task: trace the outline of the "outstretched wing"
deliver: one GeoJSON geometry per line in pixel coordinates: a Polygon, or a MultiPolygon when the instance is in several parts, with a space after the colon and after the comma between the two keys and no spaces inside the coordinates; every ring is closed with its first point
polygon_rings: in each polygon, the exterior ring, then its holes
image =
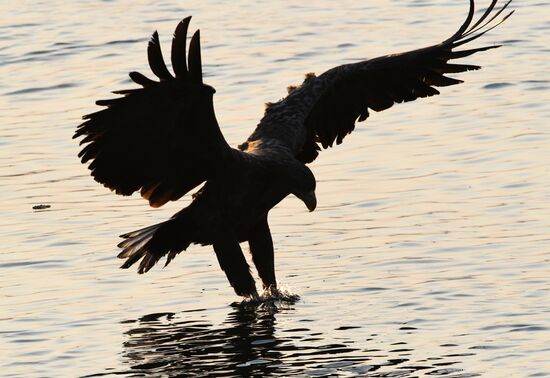
{"type": "Polygon", "coordinates": [[[188,65],[186,61],[186,35],[191,16],[187,17],[177,27],[173,37],[171,58],[175,77],[168,71],[162,56],[157,31],[148,44],[148,59],[151,70],[160,80],[154,81],[137,72],[130,72],[130,78],[143,88],[117,91],[113,93],[124,95],[114,99],[96,101],[96,104],[107,108],[83,117],[85,121],[77,128],[73,138],[84,136],[80,144],[85,146],[79,153],[82,163],[91,162],[89,168],[94,179],[119,194],[128,195],[140,190],[143,197],[154,207],[159,207],[171,200],[176,200],[193,188],[217,174],[230,154],[230,149],[219,128],[213,108],[213,88],[202,83],[202,75],[199,30],[194,34],[190,42],[188,65]]]}
{"type": "Polygon", "coordinates": [[[451,60],[466,57],[478,52],[500,47],[496,45],[457,51],[457,48],[480,37],[501,23],[514,12],[509,13],[499,22],[493,25],[492,22],[507,8],[511,0],[493,15],[491,14],[498,0],[494,0],[480,18],[472,24],[474,13],[474,0],[470,0],[470,9],[466,20],[454,35],[437,45],[404,53],[385,56],[362,62],[341,66],[329,71],[314,80],[325,82],[304,122],[307,132],[307,137],[303,148],[297,157],[304,162],[312,162],[316,157],[320,149],[318,144],[325,148],[342,143],[345,136],[353,131],[356,121],[362,122],[368,118],[370,109],[378,112],[390,108],[393,104],[410,101],[439,94],[436,88],[459,84],[463,81],[444,76],[448,74],[480,69],[477,65],[448,63],[451,60]]]}
{"type": "Polygon", "coordinates": [[[458,84],[463,81],[445,76],[447,74],[479,69],[479,66],[466,64],[450,64],[450,60],[466,57],[480,51],[485,51],[500,46],[490,46],[456,51],[459,47],[480,37],[501,23],[514,12],[508,13],[499,23],[492,22],[510,5],[510,0],[493,15],[493,11],[498,0],[494,0],[480,18],[473,23],[474,9],[474,0],[470,0],[470,9],[466,20],[455,34],[439,44],[405,53],[389,55],[365,61],[336,67],[317,77],[309,73],[303,84],[296,88],[289,88],[289,95],[279,103],[269,106],[263,120],[248,141],[265,138],[276,139],[290,148],[298,159],[305,163],[313,162],[322,148],[327,148],[342,142],[345,136],[354,130],[355,122],[367,120],[370,110],[381,111],[390,108],[392,104],[440,94],[436,88],[458,84]],[[301,120],[296,123],[297,113],[301,120]]]}

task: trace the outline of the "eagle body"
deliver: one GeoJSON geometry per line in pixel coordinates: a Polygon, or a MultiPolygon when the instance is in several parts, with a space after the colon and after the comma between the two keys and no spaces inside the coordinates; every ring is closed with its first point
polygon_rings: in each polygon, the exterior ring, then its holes
{"type": "Polygon", "coordinates": [[[338,66],[319,75],[307,74],[301,85],[288,88],[288,95],[278,102],[267,104],[265,114],[246,141],[234,149],[227,144],[216,119],[213,102],[215,88],[203,83],[200,32],[196,31],[187,45],[187,33],[191,17],[184,18],[177,26],[172,40],[171,57],[173,73],[168,70],[164,61],[157,32],[153,33],[147,49],[149,67],[158,80],[153,80],[137,72],[130,72],[130,78],[141,87],[116,91],[119,97],[95,102],[103,109],[84,116],[74,135],[84,146],[78,156],[87,164],[95,180],[120,195],[130,195],[137,192],[153,207],[159,207],[170,201],[175,201],[200,186],[189,205],[164,222],[122,235],[120,258],[125,259],[122,268],[128,268],[139,261],[138,273],[146,273],[162,258],[166,258],[165,266],[192,244],[212,245],[221,268],[237,294],[246,297],[258,297],[256,286],[239,243],[247,242],[253,262],[265,289],[276,290],[273,243],[268,223],[268,212],[290,194],[297,196],[313,212],[317,203],[315,195],[316,179],[307,165],[317,158],[321,150],[340,144],[359,122],[367,120],[371,111],[383,111],[399,103],[440,94],[438,88],[463,82],[446,75],[480,69],[477,65],[450,63],[455,60],[498,47],[498,45],[464,49],[460,47],[477,39],[507,19],[513,12],[506,13],[499,22],[494,20],[507,9],[511,1],[496,9],[498,0],[493,0],[478,19],[474,21],[475,0],[469,0],[470,6],[467,18],[454,35],[437,44],[416,50],[338,66]]]}
{"type": "Polygon", "coordinates": [[[206,239],[198,241],[202,244],[212,244],[216,237],[216,231],[221,227],[231,231],[239,242],[247,241],[252,230],[257,223],[265,219],[272,208],[290,194],[290,190],[282,185],[284,178],[274,174],[267,163],[263,164],[262,159],[241,156],[242,162],[229,164],[225,172],[218,178],[207,182],[193,197],[193,202],[188,206],[189,210],[194,212],[194,219],[203,231],[202,235],[208,235],[206,239]]]}

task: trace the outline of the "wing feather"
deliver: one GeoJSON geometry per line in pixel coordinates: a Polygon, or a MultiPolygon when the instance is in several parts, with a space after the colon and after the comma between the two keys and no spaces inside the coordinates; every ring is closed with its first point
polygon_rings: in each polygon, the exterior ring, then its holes
{"type": "Polygon", "coordinates": [[[186,47],[187,41],[186,42],[188,27],[192,16],[190,16],[183,19],[178,25],[174,33],[172,44],[171,56],[172,66],[176,77],[180,79],[184,79],[187,74],[186,51],[186,47]]]}
{"type": "Polygon", "coordinates": [[[202,63],[200,47],[200,30],[197,30],[193,36],[190,43],[189,48],[189,75],[192,81],[199,83],[202,83],[202,63]]]}
{"type": "Polygon", "coordinates": [[[470,0],[470,6],[466,19],[453,35],[439,44],[399,54],[394,54],[356,63],[342,65],[331,69],[317,77],[308,76],[302,85],[296,88],[276,106],[270,106],[255,132],[249,137],[249,141],[264,138],[277,139],[292,149],[296,157],[304,163],[309,163],[317,158],[320,147],[327,148],[342,142],[345,136],[354,130],[355,122],[367,120],[370,109],[378,112],[391,108],[394,104],[437,95],[441,93],[435,88],[459,84],[463,81],[445,75],[481,69],[479,65],[449,63],[450,60],[466,57],[476,53],[499,47],[501,45],[487,46],[463,50],[454,50],[458,47],[475,40],[505,21],[513,12],[509,12],[498,22],[494,22],[507,8],[512,0],[507,2],[493,15],[498,0],[493,0],[478,20],[474,22],[475,6],[474,0],[470,0]],[[301,113],[301,122],[295,122],[296,117],[291,119],[287,114],[294,115],[288,110],[300,108],[301,113]],[[284,117],[289,119],[285,126],[280,126],[283,122],[273,122],[284,117]],[[296,130],[306,128],[301,133],[296,130]],[[295,136],[290,141],[288,135],[295,136]]]}
{"type": "Polygon", "coordinates": [[[195,34],[193,50],[194,74],[188,74],[185,53],[186,31],[191,18],[187,17],[177,26],[173,43],[172,60],[176,74],[176,79],[169,73],[162,56],[156,31],[148,45],[148,58],[151,69],[161,82],[154,81],[137,72],[130,72],[130,78],[143,88],[117,91],[122,97],[97,101],[96,104],[105,108],[84,116],[84,122],[78,126],[73,138],[84,136],[80,143],[84,146],[78,155],[83,163],[88,163],[94,179],[119,194],[129,195],[137,191],[155,208],[171,200],[176,200],[201,183],[217,175],[231,156],[231,150],[224,139],[215,117],[213,102],[214,89],[195,79],[201,77],[199,35],[195,34]]]}
{"type": "Polygon", "coordinates": [[[147,51],[149,64],[152,71],[161,81],[165,80],[169,80],[174,79],[172,75],[168,70],[164,61],[161,50],[160,43],[157,30],[152,35],[150,42],[149,40],[147,51]]]}
{"type": "Polygon", "coordinates": [[[140,85],[143,87],[148,87],[153,86],[158,83],[148,78],[142,74],[138,72],[130,72],[129,75],[131,79],[131,80],[140,85]]]}

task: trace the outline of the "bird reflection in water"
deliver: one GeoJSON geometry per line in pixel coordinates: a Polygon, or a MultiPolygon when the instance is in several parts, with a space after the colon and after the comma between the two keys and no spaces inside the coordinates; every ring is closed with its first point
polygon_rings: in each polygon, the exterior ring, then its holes
{"type": "Polygon", "coordinates": [[[336,375],[381,377],[390,376],[417,376],[421,370],[423,374],[468,377],[478,375],[467,373],[452,366],[460,363],[459,357],[472,355],[474,353],[452,354],[411,361],[412,350],[404,342],[388,344],[389,351],[365,348],[368,344],[380,346],[376,339],[366,339],[361,348],[353,345],[357,341],[340,337],[337,341],[326,339],[331,337],[307,328],[284,329],[277,321],[277,317],[291,314],[294,310],[294,302],[248,302],[234,303],[223,324],[217,326],[201,318],[200,313],[206,309],[192,310],[178,314],[170,313],[151,314],[127,322],[135,325],[126,334],[123,354],[124,362],[130,366],[130,370],[93,375],[117,374],[179,376],[288,376],[301,375],[332,376],[336,375]]]}

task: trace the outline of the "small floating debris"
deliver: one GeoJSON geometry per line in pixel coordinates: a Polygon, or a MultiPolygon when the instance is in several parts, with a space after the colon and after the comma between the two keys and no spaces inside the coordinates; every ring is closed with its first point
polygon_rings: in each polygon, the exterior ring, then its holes
{"type": "Polygon", "coordinates": [[[511,86],[515,85],[514,84],[506,82],[500,82],[498,83],[493,83],[485,85],[481,88],[486,89],[497,89],[506,87],[511,86]]]}
{"type": "Polygon", "coordinates": [[[39,205],[34,205],[33,208],[35,210],[40,210],[47,209],[51,208],[51,205],[45,204],[37,204],[39,205]]]}

